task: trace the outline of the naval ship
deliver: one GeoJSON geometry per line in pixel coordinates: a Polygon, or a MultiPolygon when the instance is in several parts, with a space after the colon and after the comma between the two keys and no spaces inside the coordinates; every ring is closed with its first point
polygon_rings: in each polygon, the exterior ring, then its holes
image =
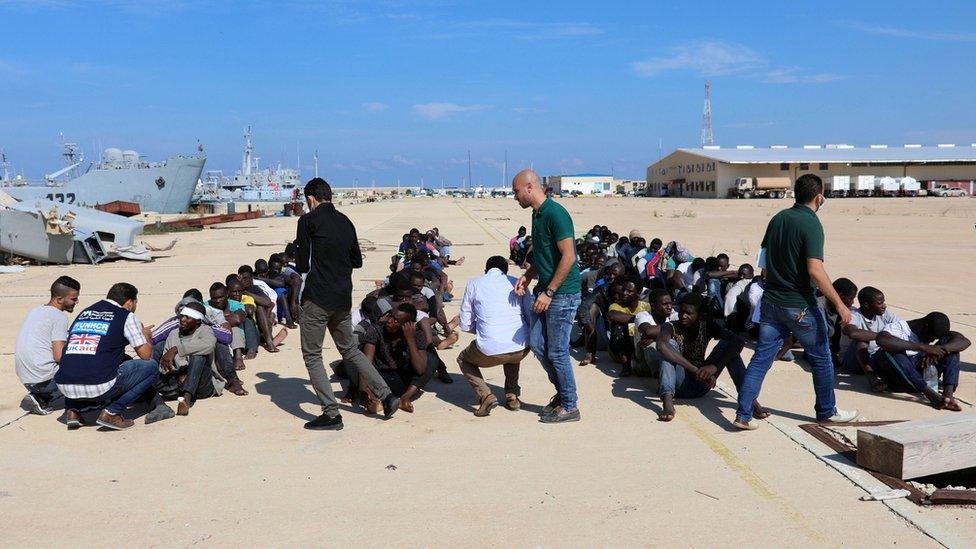
{"type": "Polygon", "coordinates": [[[64,168],[46,175],[42,181],[30,181],[20,178],[10,179],[5,175],[0,184],[0,190],[19,200],[42,199],[91,207],[116,201],[137,202],[142,212],[182,213],[188,210],[194,190],[202,172],[206,159],[200,146],[200,155],[188,156],[178,155],[161,162],[146,162],[137,151],[109,148],[104,151],[100,162],[92,163],[86,167],[83,154],[75,143],[62,143],[64,168]]]}
{"type": "Polygon", "coordinates": [[[294,190],[301,185],[301,177],[298,170],[290,168],[283,168],[280,163],[275,169],[270,168],[260,169],[260,158],[254,156],[254,151],[251,139],[251,129],[249,125],[245,130],[244,137],[244,148],[241,169],[237,171],[233,179],[222,181],[221,188],[246,201],[288,201],[293,198],[294,190]]]}

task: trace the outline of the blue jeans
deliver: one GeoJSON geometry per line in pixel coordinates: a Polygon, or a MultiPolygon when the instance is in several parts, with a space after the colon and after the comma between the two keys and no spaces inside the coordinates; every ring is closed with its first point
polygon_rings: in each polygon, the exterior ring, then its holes
{"type": "Polygon", "coordinates": [[[580,294],[557,294],[552,299],[549,307],[545,313],[537,314],[531,311],[535,300],[535,294],[527,295],[523,302],[523,306],[526,316],[529,320],[529,340],[531,349],[544,368],[550,381],[557,390],[561,406],[568,412],[577,409],[577,396],[575,379],[569,354],[570,337],[574,317],[581,302],[580,294]]]}
{"type": "MultiPolygon", "coordinates": [[[[700,382],[686,371],[684,367],[670,362],[662,358],[660,362],[660,381],[659,396],[670,394],[676,399],[699,398],[707,394],[711,389],[708,385],[700,382]]],[[[738,391],[745,374],[746,369],[740,355],[735,355],[725,366],[718,369],[716,377],[720,376],[724,368],[728,368],[730,376],[738,391]]],[[[704,364],[716,365],[715,361],[724,354],[730,345],[728,341],[723,340],[718,342],[712,351],[700,366],[704,364]]],[[[680,353],[676,342],[672,340],[671,345],[680,353]]]]}
{"type": "Polygon", "coordinates": [[[115,383],[109,391],[98,399],[111,402],[104,410],[113,414],[119,414],[146,393],[150,391],[154,391],[153,386],[159,375],[158,363],[153,360],[132,359],[122,363],[119,367],[115,383]]]}
{"type": "Polygon", "coordinates": [[[707,282],[707,295],[714,300],[719,309],[724,309],[724,297],[721,292],[722,284],[721,279],[715,278],[710,278],[707,282]]]}
{"type": "Polygon", "coordinates": [[[817,420],[828,419],[836,413],[834,389],[834,367],[829,346],[826,321],[822,310],[816,306],[801,308],[782,307],[764,300],[761,305],[761,317],[758,339],[755,352],[747,368],[738,396],[737,420],[748,421],[752,418],[754,401],[758,398],[763,380],[785,340],[791,334],[802,347],[812,371],[816,401],[815,407],[817,420]]]}

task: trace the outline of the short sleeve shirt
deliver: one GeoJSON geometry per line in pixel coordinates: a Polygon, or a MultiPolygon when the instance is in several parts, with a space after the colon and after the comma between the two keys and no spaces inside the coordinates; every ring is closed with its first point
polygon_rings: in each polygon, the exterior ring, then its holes
{"type": "MultiPolygon", "coordinates": [[[[913,343],[921,343],[920,339],[910,328],[906,321],[899,319],[894,322],[885,325],[881,331],[885,332],[900,339],[913,343]]],[[[910,350],[905,352],[909,357],[918,354],[918,351],[910,350]]]]}
{"type": "Polygon", "coordinates": [[[15,371],[22,383],[29,384],[39,383],[52,379],[59,367],[53,356],[52,341],[67,341],[68,319],[66,314],[49,305],[42,305],[31,310],[23,322],[15,344],[15,371]]]}
{"type": "MultiPolygon", "coordinates": [[[[637,305],[632,310],[626,307],[617,303],[611,304],[608,310],[611,312],[621,312],[635,317],[643,313],[649,314],[650,306],[647,302],[642,301],[638,301],[637,305]]],[[[636,317],[635,322],[631,322],[628,326],[629,335],[634,335],[636,328],[636,317]]]]}
{"type": "Polygon", "coordinates": [[[823,228],[815,212],[807,206],[797,204],[776,214],[769,222],[761,245],[766,251],[766,283],[764,299],[770,303],[784,307],[806,308],[816,306],[815,288],[807,269],[807,259],[824,259],[824,235],[823,228]]]}
{"type": "Polygon", "coordinates": [[[556,242],[569,238],[574,242],[574,262],[566,278],[556,292],[562,294],[579,294],[581,286],[578,262],[576,257],[574,231],[572,219],[565,208],[548,197],[532,215],[533,265],[536,269],[539,282],[537,288],[544,290],[552,279],[557,265],[561,256],[556,242]]]}

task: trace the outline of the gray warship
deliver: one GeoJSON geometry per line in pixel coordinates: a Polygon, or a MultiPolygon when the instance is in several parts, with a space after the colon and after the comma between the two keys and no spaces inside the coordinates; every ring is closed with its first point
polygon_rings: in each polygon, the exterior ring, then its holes
{"type": "Polygon", "coordinates": [[[10,180],[5,169],[0,182],[0,190],[21,201],[39,199],[91,207],[116,201],[125,201],[139,204],[141,210],[162,213],[184,213],[189,207],[194,190],[202,172],[206,158],[202,153],[190,156],[178,155],[161,162],[146,162],[136,151],[111,148],[104,150],[100,162],[89,164],[86,168],[83,154],[75,143],[65,143],[62,139],[64,168],[46,175],[42,181],[29,181],[19,177],[10,180]]]}

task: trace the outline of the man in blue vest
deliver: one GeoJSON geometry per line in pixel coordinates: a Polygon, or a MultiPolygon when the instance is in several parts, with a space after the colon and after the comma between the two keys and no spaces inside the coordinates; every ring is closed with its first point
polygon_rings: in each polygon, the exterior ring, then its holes
{"type": "Polygon", "coordinates": [[[152,360],[151,327],[144,327],[135,316],[138,300],[138,290],[131,284],[120,282],[112,286],[105,299],[94,304],[80,313],[71,326],[59,369],[54,379],[65,398],[67,429],[77,429],[84,424],[80,411],[105,406],[97,420],[98,425],[115,430],[127,429],[135,423],[123,417],[123,411],[138,400],[148,399],[156,395],[153,385],[159,374],[157,363],[152,360]],[[126,360],[125,350],[129,344],[140,358],[126,360]]]}

